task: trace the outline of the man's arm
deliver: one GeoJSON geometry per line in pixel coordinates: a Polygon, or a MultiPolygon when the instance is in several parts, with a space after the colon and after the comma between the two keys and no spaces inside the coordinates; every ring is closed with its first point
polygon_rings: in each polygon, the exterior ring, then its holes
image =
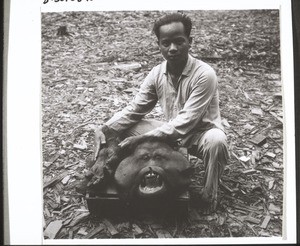
{"type": "Polygon", "coordinates": [[[157,96],[156,91],[154,86],[154,82],[153,69],[145,79],[141,86],[139,91],[135,97],[130,104],[121,111],[117,113],[109,120],[105,124],[110,128],[120,133],[125,130],[129,128],[141,120],[141,118],[151,111],[154,107],[157,102],[157,96]]]}
{"type": "Polygon", "coordinates": [[[187,134],[201,121],[207,110],[213,98],[216,94],[217,86],[217,77],[213,69],[211,68],[204,72],[199,76],[198,80],[193,88],[191,93],[182,110],[178,113],[177,117],[167,123],[163,124],[162,126],[147,133],[146,135],[151,136],[171,136],[172,139],[176,139],[184,137],[187,134]]]}
{"type": "Polygon", "coordinates": [[[155,105],[157,101],[157,97],[154,85],[154,81],[153,70],[152,70],[145,79],[138,93],[130,104],[125,108],[121,111],[117,113],[109,120],[102,126],[95,130],[94,149],[94,162],[97,159],[99,152],[102,147],[102,145],[106,143],[106,138],[109,137],[105,135],[103,131],[103,127],[107,128],[111,131],[119,134],[125,130],[129,128],[139,121],[142,117],[152,110],[155,105]]]}

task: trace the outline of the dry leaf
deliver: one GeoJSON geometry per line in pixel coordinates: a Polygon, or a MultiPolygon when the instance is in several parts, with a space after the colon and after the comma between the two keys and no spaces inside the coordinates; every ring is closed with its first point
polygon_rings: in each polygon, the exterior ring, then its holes
{"type": "Polygon", "coordinates": [[[252,113],[258,115],[263,116],[263,110],[262,112],[261,108],[253,108],[251,111],[252,113]]]}
{"type": "Polygon", "coordinates": [[[57,221],[50,222],[50,223],[47,227],[44,232],[44,237],[46,237],[50,239],[54,239],[57,234],[62,227],[62,220],[55,220],[57,221]]]}
{"type": "Polygon", "coordinates": [[[159,229],[155,231],[156,234],[158,238],[172,238],[172,236],[168,231],[161,229],[159,229]]]}

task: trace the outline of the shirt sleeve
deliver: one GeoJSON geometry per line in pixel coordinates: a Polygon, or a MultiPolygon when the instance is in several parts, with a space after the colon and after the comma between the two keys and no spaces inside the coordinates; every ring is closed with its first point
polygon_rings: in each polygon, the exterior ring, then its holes
{"type": "Polygon", "coordinates": [[[139,91],[129,105],[121,111],[117,113],[109,120],[105,124],[117,132],[121,132],[129,128],[141,120],[143,116],[144,116],[152,110],[158,101],[155,86],[154,87],[155,78],[153,68],[145,79],[140,88],[139,91]]]}
{"type": "Polygon", "coordinates": [[[214,97],[217,89],[217,77],[213,69],[209,68],[202,72],[199,76],[191,89],[191,93],[188,99],[184,105],[182,109],[174,119],[151,131],[146,134],[150,136],[169,136],[174,139],[182,138],[197,126],[197,124],[201,121],[207,110],[213,97],[214,97]]]}

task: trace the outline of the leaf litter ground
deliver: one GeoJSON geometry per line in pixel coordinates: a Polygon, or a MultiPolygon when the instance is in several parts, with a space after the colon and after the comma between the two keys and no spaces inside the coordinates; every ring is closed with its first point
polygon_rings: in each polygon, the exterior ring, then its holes
{"type": "MultiPolygon", "coordinates": [[[[222,121],[228,136],[230,159],[223,176],[219,194],[220,201],[216,212],[209,215],[203,215],[199,209],[191,207],[188,215],[185,219],[146,217],[128,219],[124,217],[106,218],[95,217],[89,213],[86,201],[83,196],[75,191],[74,184],[83,177],[87,158],[91,156],[93,151],[93,132],[96,126],[105,122],[116,112],[123,108],[132,99],[141,83],[151,68],[162,61],[154,36],[151,32],[153,21],[162,14],[158,11],[108,12],[76,12],[42,13],[42,126],[44,213],[44,238],[161,238],[166,237],[181,238],[204,237],[266,237],[282,235],[283,209],[283,120],[280,67],[279,12],[274,10],[244,10],[242,11],[186,11],[195,23],[191,34],[194,38],[191,50],[192,55],[207,62],[216,70],[219,80],[220,102],[222,121]]],[[[203,163],[192,156],[191,160],[197,168],[192,178],[192,185],[197,188],[203,186],[203,163]]],[[[159,105],[146,117],[159,119],[163,119],[159,105]]]]}

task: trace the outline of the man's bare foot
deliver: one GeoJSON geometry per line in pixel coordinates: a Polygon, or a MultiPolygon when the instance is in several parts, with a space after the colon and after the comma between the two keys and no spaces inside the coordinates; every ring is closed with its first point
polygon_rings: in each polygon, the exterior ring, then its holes
{"type": "Polygon", "coordinates": [[[203,189],[200,194],[201,198],[202,198],[203,206],[203,213],[205,214],[209,214],[214,213],[217,207],[217,191],[215,192],[209,193],[204,189],[203,189]]]}
{"type": "Polygon", "coordinates": [[[89,180],[85,178],[84,180],[79,180],[75,183],[73,187],[75,188],[76,192],[77,192],[83,195],[87,195],[86,194],[88,191],[89,190],[87,185],[89,181],[89,180]]]}
{"type": "Polygon", "coordinates": [[[82,179],[75,182],[73,186],[75,188],[76,192],[80,193],[84,195],[86,195],[87,192],[91,192],[91,187],[88,185],[93,175],[91,171],[87,171],[82,179]]]}
{"type": "Polygon", "coordinates": [[[191,205],[194,207],[201,209],[202,213],[207,215],[212,213],[215,212],[215,211],[217,207],[217,191],[212,193],[216,193],[214,194],[209,193],[204,189],[201,190],[200,188],[192,188],[191,190],[190,188],[191,205]]]}

